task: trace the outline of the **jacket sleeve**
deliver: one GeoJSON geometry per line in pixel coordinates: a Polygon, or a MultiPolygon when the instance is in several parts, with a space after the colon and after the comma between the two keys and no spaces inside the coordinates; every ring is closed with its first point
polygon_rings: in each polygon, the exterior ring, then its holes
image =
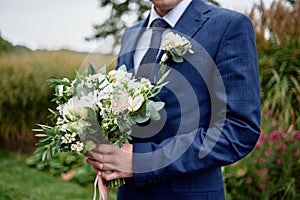
{"type": "Polygon", "coordinates": [[[222,107],[212,112],[215,121],[207,129],[199,128],[188,133],[174,136],[166,139],[160,143],[148,142],[134,143],[133,147],[134,151],[133,161],[134,167],[134,182],[136,186],[140,186],[153,183],[186,173],[190,173],[220,167],[234,162],[242,158],[251,152],[256,143],[260,133],[260,98],[259,77],[254,33],[251,21],[246,16],[239,14],[229,24],[222,38],[218,48],[218,52],[214,60],[224,85],[226,97],[219,94],[219,89],[218,85],[213,85],[213,94],[218,102],[212,102],[226,105],[224,110],[222,107]],[[172,155],[174,151],[188,143],[188,148],[173,162],[166,165],[161,164],[172,155]]]}

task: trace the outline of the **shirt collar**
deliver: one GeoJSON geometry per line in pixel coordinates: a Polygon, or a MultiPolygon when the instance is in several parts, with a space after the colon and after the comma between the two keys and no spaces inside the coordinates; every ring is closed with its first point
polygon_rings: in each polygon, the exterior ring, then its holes
{"type": "MultiPolygon", "coordinates": [[[[176,24],[184,12],[191,2],[193,0],[183,0],[171,10],[164,16],[162,18],[163,19],[173,28],[176,24]]],[[[155,10],[153,5],[152,5],[149,18],[149,22],[148,23],[147,28],[149,28],[151,23],[156,19],[161,17],[159,16],[155,10]]]]}

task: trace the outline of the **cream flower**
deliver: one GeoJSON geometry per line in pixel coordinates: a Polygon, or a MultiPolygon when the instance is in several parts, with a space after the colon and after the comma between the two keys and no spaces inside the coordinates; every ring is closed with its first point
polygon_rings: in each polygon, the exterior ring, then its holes
{"type": "Polygon", "coordinates": [[[84,119],[87,118],[88,114],[87,109],[86,111],[85,107],[89,107],[94,109],[94,105],[95,106],[97,102],[97,97],[93,94],[95,93],[90,93],[86,96],[84,96],[80,98],[76,97],[71,98],[63,107],[62,110],[62,115],[65,121],[72,121],[80,119],[84,119]]]}
{"type": "Polygon", "coordinates": [[[77,141],[76,144],[72,144],[71,146],[71,150],[79,152],[83,150],[84,146],[83,142],[81,142],[77,141]]]}
{"type": "Polygon", "coordinates": [[[128,98],[128,104],[129,102],[128,110],[132,112],[134,112],[138,110],[140,108],[144,101],[144,98],[142,94],[138,95],[138,96],[134,98],[130,96],[128,98]]]}
{"type": "Polygon", "coordinates": [[[69,143],[73,143],[71,142],[75,141],[76,134],[74,133],[70,134],[68,133],[64,135],[61,137],[62,142],[60,143],[67,143],[65,144],[69,143]]]}
{"type": "Polygon", "coordinates": [[[162,48],[165,52],[162,57],[160,62],[162,65],[165,61],[166,62],[170,55],[172,56],[172,60],[175,62],[183,62],[182,56],[184,56],[187,52],[191,53],[195,53],[191,50],[191,43],[184,37],[179,35],[179,34],[171,32],[169,32],[166,36],[164,41],[162,45],[162,48]]]}

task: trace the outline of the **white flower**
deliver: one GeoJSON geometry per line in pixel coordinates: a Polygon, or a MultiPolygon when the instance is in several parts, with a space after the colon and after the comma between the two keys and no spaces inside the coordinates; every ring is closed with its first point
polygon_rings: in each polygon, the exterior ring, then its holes
{"type": "Polygon", "coordinates": [[[61,85],[57,85],[58,92],[58,96],[61,97],[63,96],[63,90],[64,88],[63,87],[65,86],[61,85]]]}
{"type": "Polygon", "coordinates": [[[69,143],[73,143],[71,142],[75,141],[76,134],[74,133],[70,134],[68,133],[64,135],[61,137],[62,142],[60,143],[67,143],[65,144],[69,143]]]}
{"type": "Polygon", "coordinates": [[[121,83],[128,82],[132,77],[132,73],[128,73],[125,66],[121,66],[118,70],[113,70],[108,73],[108,75],[112,78],[113,82],[114,83],[119,84],[117,83],[121,83]]]}
{"type": "Polygon", "coordinates": [[[64,104],[59,104],[61,105],[57,105],[59,106],[55,109],[58,110],[60,115],[63,115],[63,110],[64,104]]]}
{"type": "Polygon", "coordinates": [[[72,144],[71,146],[71,150],[79,152],[83,150],[84,146],[85,145],[81,142],[77,141],[76,144],[72,144]]]}
{"type": "Polygon", "coordinates": [[[59,118],[58,116],[56,124],[61,125],[59,124],[63,124],[63,120],[60,116],[59,118]]]}
{"type": "Polygon", "coordinates": [[[67,78],[66,78],[61,79],[65,82],[70,83],[70,80],[67,78]]]}
{"type": "Polygon", "coordinates": [[[86,96],[84,96],[80,98],[76,97],[72,97],[66,104],[64,104],[62,111],[62,115],[65,121],[72,121],[80,119],[84,119],[87,118],[88,114],[87,109],[86,111],[85,107],[89,107],[93,109],[97,102],[97,97],[93,94],[95,93],[90,93],[86,96]]]}
{"type": "Polygon", "coordinates": [[[144,101],[144,98],[142,94],[138,95],[137,97],[133,98],[130,95],[128,98],[129,105],[128,108],[129,111],[134,112],[138,110],[140,108],[144,101]]]}
{"type": "Polygon", "coordinates": [[[169,56],[165,53],[164,53],[161,59],[161,63],[162,61],[163,63],[167,61],[168,57],[169,56]]]}
{"type": "Polygon", "coordinates": [[[61,130],[64,131],[69,130],[71,132],[78,134],[82,134],[85,127],[89,127],[91,125],[90,123],[86,121],[81,119],[82,120],[79,120],[74,122],[70,122],[62,125],[61,130]]]}

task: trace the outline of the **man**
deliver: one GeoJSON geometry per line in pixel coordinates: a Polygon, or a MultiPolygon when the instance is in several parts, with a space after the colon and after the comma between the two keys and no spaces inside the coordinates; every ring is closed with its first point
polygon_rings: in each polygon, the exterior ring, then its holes
{"type": "MultiPolygon", "coordinates": [[[[126,178],[126,184],[120,187],[118,193],[118,199],[224,199],[224,189],[220,167],[234,162],[244,157],[253,149],[259,136],[260,130],[260,111],[259,78],[254,34],[251,22],[247,17],[242,14],[213,6],[205,3],[201,0],[152,0],[153,6],[148,17],[124,33],[121,50],[118,60],[119,65],[124,64],[138,75],[142,67],[143,57],[148,50],[141,48],[148,37],[148,47],[151,36],[145,34],[155,19],[160,18],[165,20],[169,28],[162,33],[163,37],[168,32],[172,31],[186,37],[192,44],[192,50],[196,53],[183,56],[185,62],[177,63],[168,58],[166,63],[172,71],[168,77],[169,83],[159,96],[160,100],[165,102],[165,111],[162,115],[163,125],[154,126],[153,133],[142,134],[148,127],[143,127],[133,134],[132,144],[125,144],[123,149],[118,149],[111,145],[100,144],[96,146],[95,150],[87,153],[87,162],[94,166],[97,172],[103,179],[110,180],[117,178],[126,178]],[[140,31],[146,27],[146,31],[140,31]]],[[[155,65],[148,73],[148,78],[152,78],[156,68],[155,65]]],[[[158,63],[163,52],[160,50],[154,62],[158,63]]]]}

